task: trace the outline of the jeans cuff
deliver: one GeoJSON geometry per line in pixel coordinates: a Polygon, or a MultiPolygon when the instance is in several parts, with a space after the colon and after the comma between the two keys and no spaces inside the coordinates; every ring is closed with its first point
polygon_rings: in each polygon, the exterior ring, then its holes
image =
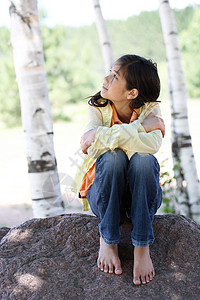
{"type": "Polygon", "coordinates": [[[121,239],[115,240],[111,240],[113,241],[106,239],[108,238],[103,237],[105,236],[101,234],[103,233],[100,232],[101,237],[102,237],[106,244],[112,245],[119,244],[120,240],[121,239]]]}
{"type": "Polygon", "coordinates": [[[155,239],[151,239],[147,241],[137,241],[132,238],[132,242],[133,246],[142,247],[147,247],[148,245],[152,245],[155,239]]]}

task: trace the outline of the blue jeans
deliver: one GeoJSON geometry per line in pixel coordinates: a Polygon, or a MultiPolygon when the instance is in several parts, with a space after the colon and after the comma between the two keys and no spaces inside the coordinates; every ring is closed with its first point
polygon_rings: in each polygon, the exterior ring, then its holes
{"type": "Polygon", "coordinates": [[[109,150],[97,159],[95,165],[95,178],[93,184],[88,191],[87,196],[91,209],[95,215],[100,218],[99,229],[100,234],[107,244],[118,244],[120,241],[120,221],[123,222],[128,209],[129,211],[133,227],[131,235],[133,245],[143,247],[153,243],[154,237],[152,224],[154,216],[162,201],[162,191],[159,182],[159,174],[160,168],[157,160],[152,154],[135,153],[129,160],[126,154],[123,150],[117,148],[113,151],[109,150]]]}

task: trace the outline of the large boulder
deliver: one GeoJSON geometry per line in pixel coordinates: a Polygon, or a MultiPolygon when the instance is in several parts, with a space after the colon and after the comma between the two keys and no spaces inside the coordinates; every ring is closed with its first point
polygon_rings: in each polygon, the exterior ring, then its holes
{"type": "Polygon", "coordinates": [[[151,256],[155,267],[156,275],[151,283],[141,286],[135,286],[132,282],[133,252],[130,236],[132,225],[127,222],[121,225],[121,241],[119,245],[119,255],[122,260],[123,275],[107,274],[99,270],[96,265],[99,245],[98,225],[99,219],[95,217],[81,214],[72,214],[46,219],[33,219],[11,229],[2,239],[0,245],[0,299],[4,300],[11,299],[23,300],[32,299],[40,300],[45,299],[49,300],[84,299],[117,299],[155,299],[179,299],[184,300],[200,299],[200,226],[188,218],[181,216],[173,215],[155,216],[154,223],[155,241],[151,248],[151,256]]]}

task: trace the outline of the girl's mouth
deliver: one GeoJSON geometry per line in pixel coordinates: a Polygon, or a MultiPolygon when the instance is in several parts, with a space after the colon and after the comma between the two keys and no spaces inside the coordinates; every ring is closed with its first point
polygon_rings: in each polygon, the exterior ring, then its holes
{"type": "Polygon", "coordinates": [[[103,84],[102,88],[106,90],[108,90],[103,84]]]}

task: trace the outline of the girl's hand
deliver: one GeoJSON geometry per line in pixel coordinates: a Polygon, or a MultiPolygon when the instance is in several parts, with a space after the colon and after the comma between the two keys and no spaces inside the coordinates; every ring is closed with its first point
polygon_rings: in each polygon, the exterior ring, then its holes
{"type": "Polygon", "coordinates": [[[146,132],[148,132],[153,131],[159,129],[157,130],[161,130],[163,138],[164,138],[165,134],[165,127],[163,119],[155,116],[154,117],[153,113],[150,113],[144,120],[142,123],[142,125],[144,128],[146,132]]]}
{"type": "Polygon", "coordinates": [[[87,154],[87,150],[95,140],[96,133],[97,129],[93,129],[83,134],[83,136],[82,136],[80,141],[82,152],[85,154],[87,154]]]}

